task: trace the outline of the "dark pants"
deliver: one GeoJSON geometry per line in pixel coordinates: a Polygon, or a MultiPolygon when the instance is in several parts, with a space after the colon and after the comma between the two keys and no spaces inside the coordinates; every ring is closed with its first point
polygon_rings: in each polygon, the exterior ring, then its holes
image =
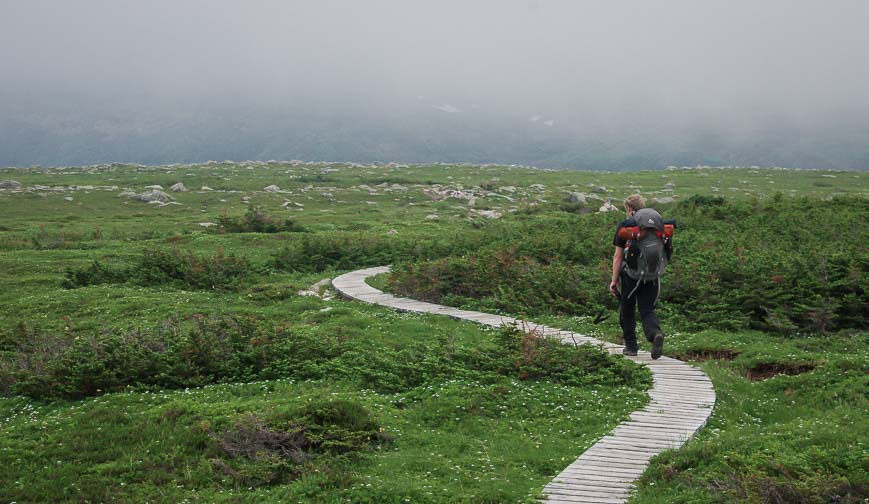
{"type": "Polygon", "coordinates": [[[620,324],[622,329],[626,348],[633,351],[638,351],[638,346],[636,332],[636,310],[638,305],[642,322],[644,335],[647,341],[651,342],[657,332],[662,332],[655,312],[659,286],[657,281],[641,283],[637,287],[637,281],[630,278],[623,270],[620,275],[620,284],[621,297],[619,311],[620,324]]]}

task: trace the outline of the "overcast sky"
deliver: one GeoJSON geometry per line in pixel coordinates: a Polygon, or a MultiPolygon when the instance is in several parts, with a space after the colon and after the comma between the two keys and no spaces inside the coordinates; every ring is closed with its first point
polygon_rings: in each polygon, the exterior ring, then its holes
{"type": "Polygon", "coordinates": [[[583,122],[708,124],[729,127],[780,119],[823,126],[869,115],[869,2],[862,0],[654,0],[608,2],[569,0],[308,1],[0,0],[0,60],[3,78],[0,104],[36,110],[53,102],[73,100],[104,107],[167,104],[180,109],[254,104],[277,107],[330,103],[336,106],[364,103],[388,109],[415,99],[453,105],[462,113],[478,110],[544,114],[576,127],[583,122]]]}

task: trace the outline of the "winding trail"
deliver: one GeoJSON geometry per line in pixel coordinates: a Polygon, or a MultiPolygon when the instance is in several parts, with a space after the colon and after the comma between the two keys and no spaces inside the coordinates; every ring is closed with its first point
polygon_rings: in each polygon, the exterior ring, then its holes
{"type": "MultiPolygon", "coordinates": [[[[703,372],[681,361],[666,357],[653,361],[649,353],[641,350],[636,357],[626,357],[636,362],[649,367],[653,374],[653,385],[649,392],[651,399],[645,407],[632,413],[629,420],[623,422],[602,438],[560,473],[544,489],[546,503],[589,503],[612,504],[625,502],[630,494],[634,481],[641,476],[652,457],[666,450],[678,448],[692,437],[707,421],[715,402],[715,393],[710,380],[703,372]]],[[[522,322],[514,318],[458,309],[391,295],[365,284],[366,277],[388,272],[389,266],[354,271],[337,277],[332,282],[334,288],[344,297],[406,311],[438,314],[461,320],[467,320],[494,327],[522,322]]],[[[623,346],[605,342],[586,336],[542,325],[528,323],[524,328],[549,337],[555,337],[569,344],[586,342],[599,345],[612,354],[621,354],[623,346]]]]}

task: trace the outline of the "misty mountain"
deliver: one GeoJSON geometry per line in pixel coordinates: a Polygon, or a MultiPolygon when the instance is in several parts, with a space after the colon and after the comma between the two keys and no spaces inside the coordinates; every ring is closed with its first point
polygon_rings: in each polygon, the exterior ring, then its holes
{"type": "Polygon", "coordinates": [[[78,109],[72,105],[45,110],[5,110],[0,125],[0,166],[81,165],[118,161],[151,164],[231,159],[244,160],[290,159],[369,162],[458,162],[519,164],[562,169],[612,170],[662,169],[669,165],[750,165],[869,170],[869,126],[857,124],[819,131],[781,123],[756,124],[744,129],[661,124],[607,125],[577,118],[565,119],[556,111],[517,110],[505,112],[462,101],[418,97],[392,106],[340,103],[271,107],[257,106],[193,109],[185,107],[154,106],[144,113],[132,107],[115,107],[105,110],[88,105],[78,109]]]}

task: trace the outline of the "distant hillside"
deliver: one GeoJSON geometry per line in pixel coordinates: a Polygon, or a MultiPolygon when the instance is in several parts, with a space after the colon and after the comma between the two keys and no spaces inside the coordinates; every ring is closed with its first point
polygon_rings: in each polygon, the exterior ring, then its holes
{"type": "Polygon", "coordinates": [[[621,171],[643,169],[662,169],[669,165],[749,165],[858,170],[869,170],[869,128],[844,125],[809,131],[784,124],[737,128],[637,125],[615,127],[572,122],[553,114],[518,111],[512,115],[491,113],[463,105],[435,102],[404,105],[395,110],[318,108],[316,112],[300,109],[273,110],[247,109],[187,113],[164,111],[126,115],[120,112],[81,115],[73,107],[47,112],[4,111],[0,125],[0,166],[81,165],[118,161],[153,164],[231,159],[291,159],[364,162],[395,161],[414,163],[451,162],[522,164],[547,168],[621,171]]]}

